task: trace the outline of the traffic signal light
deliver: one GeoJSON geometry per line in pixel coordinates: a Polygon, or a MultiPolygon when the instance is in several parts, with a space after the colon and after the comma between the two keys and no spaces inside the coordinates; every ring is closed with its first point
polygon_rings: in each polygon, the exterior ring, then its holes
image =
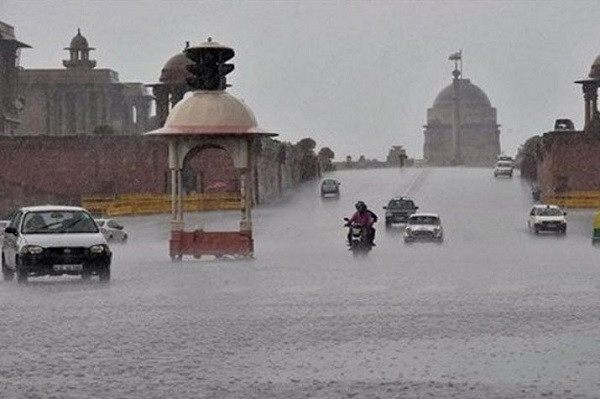
{"type": "Polygon", "coordinates": [[[223,90],[227,87],[225,75],[229,73],[234,69],[234,65],[224,63],[234,57],[234,51],[230,48],[221,46],[211,41],[204,46],[186,48],[184,51],[187,57],[196,63],[186,66],[187,70],[195,76],[188,79],[188,84],[195,89],[200,90],[223,90]]]}

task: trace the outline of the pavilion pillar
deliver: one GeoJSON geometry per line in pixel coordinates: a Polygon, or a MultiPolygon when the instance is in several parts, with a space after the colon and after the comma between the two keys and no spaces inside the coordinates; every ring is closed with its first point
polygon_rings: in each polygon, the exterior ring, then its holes
{"type": "Polygon", "coordinates": [[[182,193],[182,176],[179,159],[179,154],[180,144],[178,140],[173,140],[169,142],[169,168],[171,176],[171,216],[172,214],[171,227],[171,231],[183,231],[183,211],[182,200],[183,202],[182,193]]]}

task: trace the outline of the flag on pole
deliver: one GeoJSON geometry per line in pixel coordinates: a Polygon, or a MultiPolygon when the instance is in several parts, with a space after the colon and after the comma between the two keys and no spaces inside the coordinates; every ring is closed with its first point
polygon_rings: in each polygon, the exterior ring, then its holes
{"type": "Polygon", "coordinates": [[[461,60],[462,58],[462,50],[459,51],[454,53],[453,53],[449,56],[449,60],[455,61],[457,60],[461,60]]]}

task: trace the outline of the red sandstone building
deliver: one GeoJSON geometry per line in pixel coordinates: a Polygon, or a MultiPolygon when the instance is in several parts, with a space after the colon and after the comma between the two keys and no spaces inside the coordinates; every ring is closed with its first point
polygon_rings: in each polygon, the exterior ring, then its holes
{"type": "MultiPolygon", "coordinates": [[[[119,83],[117,72],[107,69],[99,69],[89,55],[92,49],[79,31],[68,46],[69,58],[63,62],[64,69],[17,69],[18,49],[29,46],[15,40],[13,27],[0,23],[0,92],[2,96],[0,107],[0,215],[4,219],[17,207],[45,203],[79,204],[83,195],[112,195],[138,193],[166,193],[170,184],[167,162],[168,148],[164,142],[143,137],[140,133],[156,127],[190,88],[186,81],[188,73],[184,66],[190,63],[182,52],[169,59],[160,73],[159,83],[151,85],[155,97],[148,95],[142,83],[119,83]],[[155,100],[157,117],[149,117],[150,103],[155,100]]],[[[255,147],[256,162],[252,182],[257,203],[275,198],[304,179],[316,176],[303,174],[305,154],[293,145],[263,138],[255,147]]],[[[231,159],[222,149],[209,148],[186,160],[184,175],[184,192],[237,191],[240,183],[231,159]]]]}
{"type": "Polygon", "coordinates": [[[598,90],[600,86],[600,56],[598,56],[592,65],[587,78],[574,82],[582,85],[584,97],[584,129],[580,131],[553,131],[545,133],[539,143],[539,151],[540,157],[537,161],[537,177],[538,183],[544,195],[560,195],[570,191],[600,191],[600,113],[598,109],[598,90]]]}
{"type": "Polygon", "coordinates": [[[150,111],[153,98],[147,92],[142,83],[123,83],[119,81],[118,73],[110,69],[96,69],[96,61],[90,58],[90,52],[95,49],[90,47],[87,40],[79,30],[66,49],[69,53],[69,59],[63,61],[63,69],[23,69],[18,72],[20,95],[24,102],[21,112],[21,124],[14,134],[19,135],[49,135],[53,136],[103,134],[124,135],[139,134],[151,128],[150,121],[150,111]]]}

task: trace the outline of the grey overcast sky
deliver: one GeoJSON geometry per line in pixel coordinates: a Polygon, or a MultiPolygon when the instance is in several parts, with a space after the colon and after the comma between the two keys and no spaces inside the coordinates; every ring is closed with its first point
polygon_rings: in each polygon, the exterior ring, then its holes
{"type": "Polygon", "coordinates": [[[497,110],[502,150],[511,156],[527,138],[551,129],[556,118],[571,118],[580,129],[583,117],[583,101],[580,87],[572,82],[587,75],[593,61],[600,53],[600,1],[291,1],[56,1],[0,0],[0,20],[15,27],[17,38],[34,47],[22,51],[21,65],[26,68],[61,68],[68,55],[64,50],[79,27],[95,51],[91,53],[98,67],[116,70],[123,82],[155,83],[166,60],[184,48],[186,40],[198,45],[209,37],[236,50],[235,69],[228,77],[230,93],[244,100],[253,110],[261,127],[279,133],[281,140],[294,142],[308,135],[316,140],[318,147],[330,146],[341,160],[347,155],[383,159],[392,145],[404,145],[411,157],[422,157],[423,135],[426,113],[439,91],[451,82],[452,63],[447,58],[453,52],[463,48],[465,77],[484,90],[497,110]]]}

